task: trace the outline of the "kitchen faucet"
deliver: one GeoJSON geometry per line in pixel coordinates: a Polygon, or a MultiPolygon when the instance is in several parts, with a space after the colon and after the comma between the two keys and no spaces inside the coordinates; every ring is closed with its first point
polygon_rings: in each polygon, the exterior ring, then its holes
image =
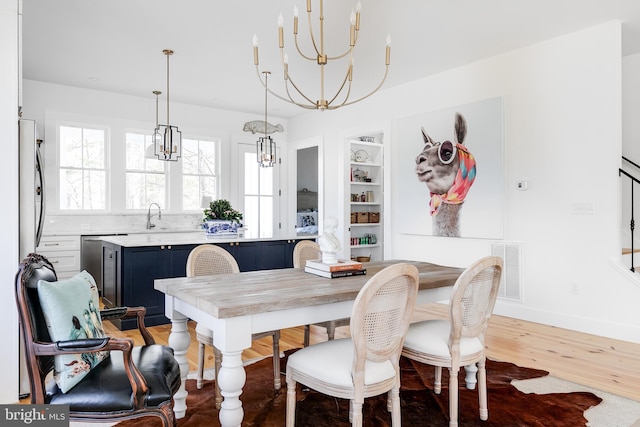
{"type": "Polygon", "coordinates": [[[149,205],[147,217],[147,221],[146,228],[150,229],[156,226],[153,224],[151,222],[152,215],[151,214],[151,206],[156,205],[158,209],[158,218],[160,221],[161,217],[161,211],[160,206],[156,203],[154,202],[149,205]]]}

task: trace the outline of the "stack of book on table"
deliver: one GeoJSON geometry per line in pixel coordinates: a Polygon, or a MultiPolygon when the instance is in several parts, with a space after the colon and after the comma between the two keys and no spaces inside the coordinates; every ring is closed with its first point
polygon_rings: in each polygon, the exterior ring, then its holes
{"type": "Polygon", "coordinates": [[[321,259],[316,260],[306,260],[305,272],[328,278],[332,278],[347,277],[366,274],[366,270],[361,262],[346,260],[340,260],[336,263],[323,263],[321,259]]]}

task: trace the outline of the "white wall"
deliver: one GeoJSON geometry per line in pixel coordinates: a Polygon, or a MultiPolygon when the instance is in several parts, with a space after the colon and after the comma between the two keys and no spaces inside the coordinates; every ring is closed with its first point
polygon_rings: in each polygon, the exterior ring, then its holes
{"type": "Polygon", "coordinates": [[[622,118],[623,128],[622,135],[623,139],[622,150],[622,154],[634,161],[636,163],[640,164],[640,120],[637,119],[640,117],[640,79],[638,78],[640,71],[640,54],[635,54],[624,57],[622,63],[622,83],[623,87],[622,98],[622,118]]]}
{"type": "Polygon", "coordinates": [[[14,281],[19,261],[18,216],[19,198],[18,181],[18,52],[17,1],[2,1],[0,5],[0,48],[4,53],[0,66],[0,140],[3,152],[3,165],[0,169],[0,180],[3,184],[2,197],[3,207],[0,211],[0,282],[0,311],[1,337],[4,350],[0,359],[0,376],[2,383],[0,390],[0,403],[15,403],[18,399],[18,321],[15,300],[14,281]]]}
{"type": "MultiPolygon", "coordinates": [[[[622,154],[635,163],[640,165],[640,119],[640,79],[640,54],[625,56],[622,62],[622,84],[623,88],[622,97],[622,154]]],[[[631,220],[631,180],[627,178],[622,179],[621,193],[623,200],[621,211],[621,231],[623,247],[631,248],[631,234],[630,230],[631,220]]],[[[634,193],[634,222],[640,211],[640,197],[636,196],[640,193],[640,185],[635,184],[633,189],[634,193]]],[[[640,179],[640,171],[623,161],[623,169],[640,179]]],[[[636,228],[634,234],[634,249],[640,248],[640,230],[636,228]]],[[[634,266],[640,265],[640,255],[634,254],[634,266]]],[[[629,255],[627,262],[632,263],[629,255]]]]}
{"type": "MultiPolygon", "coordinates": [[[[619,21],[604,24],[452,70],[398,87],[389,88],[354,106],[322,114],[309,113],[290,120],[289,137],[293,140],[315,135],[324,135],[324,155],[342,152],[342,130],[392,120],[391,138],[386,141],[391,147],[391,177],[393,181],[394,150],[406,142],[394,139],[393,127],[400,118],[499,96],[504,99],[505,241],[521,242],[523,247],[524,299],[523,304],[499,302],[495,312],[519,318],[640,343],[640,287],[620,265],[618,168],[621,154],[621,31],[619,21]],[[519,180],[529,181],[529,191],[516,191],[515,184],[519,180]]],[[[393,223],[402,221],[403,213],[393,208],[403,191],[391,181],[391,200],[385,221],[392,221],[391,233],[386,235],[386,244],[391,244],[391,257],[423,260],[448,265],[464,266],[489,253],[491,240],[402,235],[393,230],[393,223]]],[[[324,174],[326,188],[340,187],[342,159],[326,163],[324,174]]],[[[325,215],[342,215],[344,194],[325,193],[325,215]]]]}

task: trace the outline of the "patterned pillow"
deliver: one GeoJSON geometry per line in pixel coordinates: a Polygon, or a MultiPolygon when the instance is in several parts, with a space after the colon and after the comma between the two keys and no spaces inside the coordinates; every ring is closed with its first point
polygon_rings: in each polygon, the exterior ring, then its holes
{"type": "MultiPolygon", "coordinates": [[[[38,284],[38,294],[50,337],[54,342],[78,339],[105,337],[99,310],[99,297],[95,280],[88,272],[82,271],[71,278],[54,282],[40,280],[38,284]]],[[[97,353],[86,353],[71,355],[60,355],[55,357],[55,364],[54,379],[64,394],[87,375],[90,370],[108,356],[108,351],[97,353]]]]}

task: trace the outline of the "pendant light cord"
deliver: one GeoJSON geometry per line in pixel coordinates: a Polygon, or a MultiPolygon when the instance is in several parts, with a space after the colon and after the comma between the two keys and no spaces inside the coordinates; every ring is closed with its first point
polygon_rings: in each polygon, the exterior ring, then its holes
{"type": "Polygon", "coordinates": [[[170,72],[169,63],[169,57],[173,54],[173,50],[167,49],[163,50],[163,51],[167,57],[167,74],[166,72],[167,78],[167,121],[166,123],[168,127],[170,125],[169,112],[170,108],[169,106],[170,102],[169,83],[170,79],[169,76],[170,72]]]}
{"type": "Polygon", "coordinates": [[[268,93],[268,75],[271,73],[268,71],[263,72],[263,73],[265,77],[265,109],[264,130],[264,137],[266,140],[267,136],[267,109],[268,103],[267,105],[268,93]]]}

